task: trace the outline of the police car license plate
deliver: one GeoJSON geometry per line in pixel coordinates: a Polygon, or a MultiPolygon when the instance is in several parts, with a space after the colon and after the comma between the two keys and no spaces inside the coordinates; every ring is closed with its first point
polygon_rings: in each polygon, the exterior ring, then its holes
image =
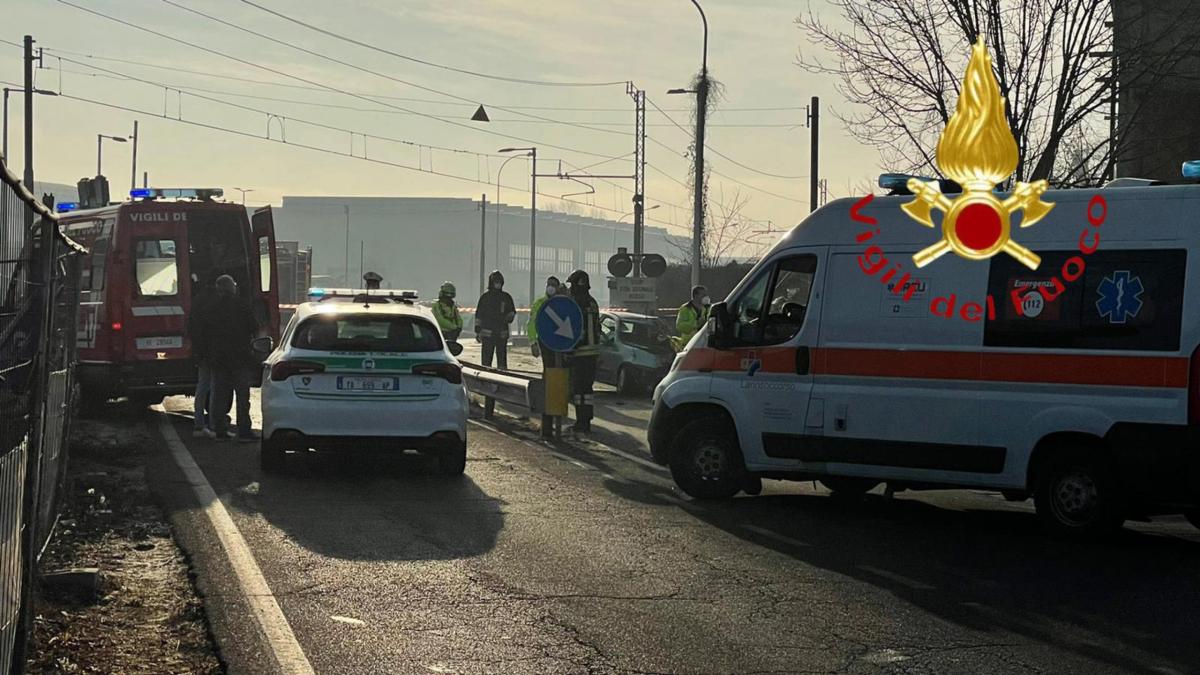
{"type": "Polygon", "coordinates": [[[394,391],[398,389],[399,382],[398,378],[392,377],[367,377],[339,376],[337,379],[337,386],[338,390],[355,391],[394,391]]]}

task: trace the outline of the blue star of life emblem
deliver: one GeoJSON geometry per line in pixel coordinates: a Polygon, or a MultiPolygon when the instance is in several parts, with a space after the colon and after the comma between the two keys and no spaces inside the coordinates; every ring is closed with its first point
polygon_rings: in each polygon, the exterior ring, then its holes
{"type": "Polygon", "coordinates": [[[1144,287],[1140,277],[1132,276],[1128,270],[1120,270],[1103,279],[1096,289],[1100,297],[1096,302],[1096,309],[1102,317],[1107,317],[1110,323],[1117,324],[1124,324],[1128,318],[1137,316],[1143,304],[1141,297],[1144,291],[1144,287]]]}

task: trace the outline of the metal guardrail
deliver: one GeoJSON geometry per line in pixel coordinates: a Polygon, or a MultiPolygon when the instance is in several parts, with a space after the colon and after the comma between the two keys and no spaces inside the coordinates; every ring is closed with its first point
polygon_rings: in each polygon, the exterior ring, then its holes
{"type": "Polygon", "coordinates": [[[490,419],[494,415],[495,405],[497,401],[528,410],[531,415],[542,415],[545,409],[545,392],[542,379],[536,375],[515,371],[502,370],[461,361],[463,380],[469,392],[482,396],[485,401],[485,417],[490,419]]]}
{"type": "Polygon", "coordinates": [[[22,672],[27,641],[32,625],[31,588],[38,561],[56,523],[58,497],[65,477],[66,451],[74,375],[80,253],[87,252],[59,232],[56,217],[21,185],[0,159],[0,675],[22,672]]]}

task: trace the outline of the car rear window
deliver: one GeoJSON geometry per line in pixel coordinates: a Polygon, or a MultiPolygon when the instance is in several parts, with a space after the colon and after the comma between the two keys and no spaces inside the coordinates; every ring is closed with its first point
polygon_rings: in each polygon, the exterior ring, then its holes
{"type": "Polygon", "coordinates": [[[408,316],[350,315],[344,315],[310,317],[298,326],[291,341],[292,346],[301,349],[325,351],[362,351],[423,352],[442,351],[443,345],[440,334],[433,324],[421,318],[408,316]]]}

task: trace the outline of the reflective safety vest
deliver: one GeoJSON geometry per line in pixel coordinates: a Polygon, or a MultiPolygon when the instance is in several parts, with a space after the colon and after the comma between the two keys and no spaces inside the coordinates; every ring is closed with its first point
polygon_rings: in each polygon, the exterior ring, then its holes
{"type": "Polygon", "coordinates": [[[698,311],[692,303],[688,302],[679,308],[676,323],[676,328],[680,335],[679,339],[682,344],[686,345],[699,330],[708,319],[708,308],[706,307],[698,311]]]}
{"type": "Polygon", "coordinates": [[[440,300],[432,306],[432,311],[443,333],[457,331],[461,331],[463,327],[463,321],[459,313],[456,305],[452,302],[447,305],[440,300]]]}
{"type": "Polygon", "coordinates": [[[531,304],[529,318],[527,325],[526,332],[531,344],[537,343],[538,335],[536,325],[537,316],[540,309],[549,297],[543,294],[538,296],[531,304]]]}

